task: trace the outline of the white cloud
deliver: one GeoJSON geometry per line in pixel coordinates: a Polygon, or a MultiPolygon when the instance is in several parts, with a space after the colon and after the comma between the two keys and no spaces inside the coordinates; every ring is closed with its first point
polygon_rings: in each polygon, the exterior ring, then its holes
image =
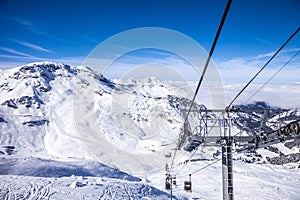
{"type": "MultiPolygon", "coordinates": [[[[156,75],[164,77],[163,80],[175,80],[179,77],[182,79],[195,82],[199,80],[205,60],[203,58],[203,63],[199,63],[198,67],[193,66],[180,57],[166,52],[153,52],[149,54],[145,53],[131,54],[125,55],[117,59],[113,62],[107,58],[92,58],[88,57],[85,61],[85,57],[68,57],[51,59],[40,57],[36,57],[25,54],[22,52],[7,50],[7,52],[14,53],[19,56],[5,55],[0,55],[0,59],[16,61],[22,64],[26,64],[33,61],[43,61],[47,60],[74,65],[86,65],[105,74],[109,78],[113,79],[128,76],[134,73],[134,75],[144,77],[148,74],[152,76],[156,75]],[[23,58],[27,55],[26,59],[23,58]]],[[[205,76],[205,81],[220,80],[216,74],[218,72],[225,83],[247,83],[260,69],[266,62],[273,52],[265,54],[251,57],[241,58],[236,58],[224,61],[214,61],[212,60],[205,76]],[[213,71],[213,65],[217,66],[217,70],[213,71]]],[[[295,52],[300,50],[299,48],[283,50],[262,72],[254,81],[254,83],[263,83],[277,71],[295,52]]],[[[299,55],[278,74],[274,78],[271,82],[284,83],[291,83],[300,82],[300,70],[299,66],[300,62],[300,57],[299,55]]]]}
{"type": "Polygon", "coordinates": [[[50,53],[54,53],[53,51],[49,50],[37,45],[27,42],[25,42],[13,39],[13,41],[15,41],[17,43],[32,49],[39,51],[50,53]]]}
{"type": "Polygon", "coordinates": [[[24,57],[23,55],[12,55],[0,54],[0,69],[8,69],[23,65],[25,65],[31,62],[47,61],[51,61],[59,63],[63,63],[75,66],[77,66],[81,65],[82,61],[83,61],[84,57],[79,57],[81,56],[75,57],[65,57],[50,59],[49,58],[37,57],[29,55],[28,57],[24,57]]]}
{"type": "Polygon", "coordinates": [[[122,77],[127,76],[134,73],[134,77],[140,77],[153,76],[156,74],[165,80],[177,80],[178,78],[191,81],[197,80],[201,71],[184,60],[178,57],[169,54],[165,54],[162,52],[158,52],[159,55],[152,54],[147,56],[133,55],[128,55],[116,60],[109,65],[105,67],[102,63],[110,63],[101,59],[89,59],[86,63],[93,63],[92,69],[96,65],[97,70],[103,72],[110,78],[118,78],[122,77]]]}
{"type": "MultiPolygon", "coordinates": [[[[216,61],[220,73],[224,81],[228,83],[235,83],[248,82],[265,64],[268,60],[274,53],[275,52],[270,52],[272,53],[263,54],[256,56],[244,58],[236,58],[226,61],[216,61]]],[[[299,48],[294,48],[283,51],[275,57],[263,71],[259,75],[253,82],[264,82],[270,77],[277,72],[277,70],[281,67],[296,53],[300,50],[299,48]]],[[[299,73],[300,75],[300,70],[299,66],[300,62],[299,54],[279,73],[274,77],[273,82],[280,82],[285,83],[290,82],[299,82],[300,80],[299,73]]]]}
{"type": "MultiPolygon", "coordinates": [[[[267,85],[260,90],[259,89],[263,84],[255,84],[251,84],[239,97],[235,102],[235,105],[251,103],[259,101],[263,101],[268,103],[269,105],[278,107],[287,108],[299,108],[300,96],[298,91],[300,90],[300,83],[271,83],[267,85]],[[260,91],[256,94],[257,89],[260,91]]],[[[225,90],[228,104],[237,94],[244,85],[242,84],[225,84],[224,90],[225,90]]]]}
{"type": "Polygon", "coordinates": [[[34,33],[39,34],[41,34],[48,35],[48,34],[39,30],[30,22],[26,20],[20,18],[8,16],[5,16],[5,18],[12,20],[18,23],[23,26],[27,29],[34,33]]]}
{"type": "Polygon", "coordinates": [[[276,52],[270,52],[268,53],[260,54],[256,56],[249,58],[249,60],[254,60],[264,58],[273,56],[275,53],[276,52]]]}
{"type": "MultiPolygon", "coordinates": [[[[145,77],[147,73],[153,75],[153,73],[148,73],[151,71],[151,67],[158,73],[159,68],[162,70],[160,75],[171,80],[174,80],[180,76],[189,81],[198,81],[202,72],[205,59],[201,60],[204,63],[199,63],[199,66],[193,66],[180,57],[166,52],[155,52],[145,53],[129,54],[120,57],[113,62],[103,58],[89,58],[85,60],[85,64],[101,72],[104,72],[107,77],[112,78],[119,78],[129,74],[135,72],[135,76],[138,76],[137,72],[139,72],[141,77],[145,77]],[[170,73],[168,78],[166,68],[170,73]],[[139,70],[139,68],[143,68],[145,70],[139,70]]],[[[205,76],[205,81],[219,80],[217,73],[220,75],[224,82],[229,83],[247,83],[260,69],[274,53],[273,51],[269,53],[263,54],[251,57],[241,58],[235,58],[230,60],[213,62],[212,60],[205,76]],[[214,65],[218,67],[214,72],[214,65]]],[[[300,49],[295,48],[282,51],[261,73],[254,82],[264,82],[270,77],[297,51],[300,49]]],[[[299,82],[300,80],[299,76],[300,72],[299,65],[300,61],[299,55],[278,74],[274,77],[273,82],[299,82]]]]}
{"type": "Polygon", "coordinates": [[[257,37],[254,37],[255,39],[263,43],[270,45],[277,45],[278,47],[278,44],[273,43],[275,42],[268,41],[268,40],[257,37]]]}
{"type": "Polygon", "coordinates": [[[31,55],[25,53],[12,49],[4,47],[0,47],[1,50],[14,54],[22,56],[31,57],[31,55]]]}

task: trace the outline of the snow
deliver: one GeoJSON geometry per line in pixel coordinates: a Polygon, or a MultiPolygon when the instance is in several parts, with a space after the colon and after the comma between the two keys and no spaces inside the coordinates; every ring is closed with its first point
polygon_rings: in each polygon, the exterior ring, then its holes
{"type": "Polygon", "coordinates": [[[70,188],[74,188],[86,186],[87,181],[86,183],[83,183],[79,181],[75,181],[73,182],[69,185],[70,188]]]}
{"type": "MultiPolygon", "coordinates": [[[[114,178],[108,177],[114,173],[103,173],[96,163],[91,163],[87,165],[95,167],[87,170],[91,173],[64,176],[52,177],[53,173],[30,176],[18,175],[12,175],[15,173],[8,173],[0,176],[0,195],[1,199],[26,198],[39,198],[62,199],[68,198],[79,199],[96,199],[94,198],[103,199],[168,199],[168,193],[164,191],[164,179],[165,175],[163,171],[146,175],[143,181],[136,178],[130,178],[130,175],[123,175],[114,178]],[[96,170],[98,174],[93,174],[96,170]]],[[[300,173],[298,169],[290,169],[286,167],[270,165],[254,164],[250,164],[238,161],[233,162],[234,178],[234,194],[236,199],[292,199],[297,200],[299,192],[300,173]]],[[[177,185],[173,187],[173,195],[179,199],[221,199],[222,195],[221,170],[221,163],[219,162],[192,175],[192,193],[184,192],[183,187],[183,182],[188,179],[188,174],[201,168],[214,161],[201,161],[187,164],[183,169],[181,165],[175,167],[177,185]]],[[[31,165],[27,162],[28,166],[36,166],[41,165],[47,168],[54,167],[70,167],[64,171],[70,174],[79,171],[63,162],[53,163],[53,161],[47,161],[52,164],[44,164],[45,161],[36,161],[34,158],[31,165]]],[[[17,166],[20,174],[32,173],[34,171],[24,169],[24,162],[20,161],[13,164],[17,166]]],[[[108,167],[102,166],[102,170],[106,171],[108,167]]],[[[1,159],[1,166],[6,162],[1,159]]],[[[74,168],[78,165],[71,163],[74,168]]],[[[62,171],[56,168],[56,172],[62,171]]]]}
{"type": "Polygon", "coordinates": [[[0,198],[3,199],[75,199],[114,199],[118,200],[125,199],[151,199],[158,200],[169,199],[168,194],[146,184],[134,182],[130,182],[111,179],[104,179],[100,183],[96,177],[85,177],[85,181],[77,181],[78,177],[63,177],[58,179],[22,176],[14,176],[6,175],[1,177],[0,188],[0,198]]]}
{"type": "MultiPolygon", "coordinates": [[[[192,83],[183,83],[161,81],[154,77],[142,79],[120,80],[111,81],[86,66],[75,67],[51,62],[38,62],[1,72],[0,86],[0,199],[41,199],[45,198],[56,199],[169,199],[168,193],[164,190],[165,172],[165,163],[170,163],[172,158],[178,137],[181,131],[183,117],[179,108],[186,107],[196,85],[192,83]],[[7,101],[14,105],[10,108],[7,101]]],[[[238,160],[234,161],[234,193],[236,199],[298,199],[300,176],[299,168],[290,169],[290,165],[276,166],[262,163],[269,157],[279,156],[279,153],[260,148],[257,153],[263,155],[261,162],[249,164],[238,160]]],[[[190,158],[190,153],[183,151],[177,151],[173,172],[176,176],[178,185],[174,187],[174,198],[183,199],[221,199],[222,192],[221,163],[219,162],[192,175],[192,193],[184,192],[182,183],[188,178],[188,174],[215,161],[212,156],[219,147],[205,147],[194,155],[203,161],[183,163],[190,158]]],[[[278,91],[268,87],[261,91],[271,105],[281,107],[288,105],[293,108],[298,106],[300,84],[278,85],[278,91]],[[285,91],[296,100],[280,98],[272,98],[272,94],[285,91]]],[[[299,147],[288,148],[282,144],[276,144],[277,149],[284,154],[299,153],[299,147]]],[[[211,94],[202,92],[196,101],[210,105],[217,103],[211,100],[211,94]]],[[[239,85],[226,85],[225,90],[230,98],[239,89],[239,85]]],[[[276,115],[271,120],[275,121],[281,117],[276,115]]],[[[239,154],[235,158],[243,157],[245,155],[239,154]]],[[[232,131],[237,132],[237,126],[232,131]]],[[[240,102],[247,100],[243,97],[240,102]]]]}
{"type": "MultiPolygon", "coordinates": [[[[241,199],[249,200],[254,199],[293,199],[295,200],[299,198],[299,191],[300,187],[298,185],[300,181],[299,170],[291,170],[280,166],[253,164],[248,164],[237,161],[233,163],[234,179],[234,199],[241,199]]],[[[176,176],[177,183],[178,185],[174,186],[173,194],[178,197],[184,196],[190,199],[222,199],[222,180],[221,163],[219,162],[211,166],[192,175],[192,193],[184,192],[183,187],[183,182],[189,179],[188,174],[205,166],[214,161],[203,161],[190,164],[181,170],[180,174],[176,176]]],[[[147,178],[159,189],[163,189],[164,185],[164,181],[161,177],[165,175],[161,173],[153,175],[147,178]]]]}

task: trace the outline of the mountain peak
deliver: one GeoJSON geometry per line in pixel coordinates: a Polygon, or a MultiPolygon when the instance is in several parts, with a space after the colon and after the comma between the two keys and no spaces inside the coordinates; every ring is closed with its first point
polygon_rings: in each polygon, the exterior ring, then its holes
{"type": "Polygon", "coordinates": [[[11,108],[17,109],[19,106],[24,105],[27,109],[34,105],[34,107],[39,108],[43,103],[42,94],[51,90],[53,85],[50,83],[58,77],[64,77],[66,78],[75,76],[78,72],[77,68],[65,64],[52,62],[34,62],[26,65],[20,66],[14,69],[6,70],[1,73],[0,82],[1,104],[6,105],[11,108]]]}

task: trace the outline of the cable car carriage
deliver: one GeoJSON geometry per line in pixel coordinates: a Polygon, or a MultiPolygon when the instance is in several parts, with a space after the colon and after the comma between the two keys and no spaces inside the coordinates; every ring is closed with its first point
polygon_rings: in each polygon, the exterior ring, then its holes
{"type": "Polygon", "coordinates": [[[184,181],[184,190],[188,192],[191,192],[192,190],[191,173],[189,176],[189,181],[184,181]]]}
{"type": "Polygon", "coordinates": [[[176,179],[176,177],[173,177],[173,185],[176,185],[177,184],[176,179]]]}
{"type": "Polygon", "coordinates": [[[198,136],[193,136],[189,138],[185,146],[184,145],[184,150],[190,152],[192,152],[194,150],[203,143],[203,139],[198,136]]]}
{"type": "Polygon", "coordinates": [[[167,176],[165,182],[165,189],[167,190],[171,190],[171,184],[169,176],[167,176]]]}

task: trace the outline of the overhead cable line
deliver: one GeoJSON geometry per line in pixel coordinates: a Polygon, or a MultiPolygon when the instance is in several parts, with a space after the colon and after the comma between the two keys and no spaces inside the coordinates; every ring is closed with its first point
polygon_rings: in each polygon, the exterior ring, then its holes
{"type": "Polygon", "coordinates": [[[182,171],[185,166],[190,162],[192,158],[195,154],[200,148],[200,147],[199,145],[197,149],[196,147],[196,149],[189,158],[189,159],[184,162],[184,164],[178,172],[178,174],[182,171]]]}
{"type": "Polygon", "coordinates": [[[230,108],[235,101],[242,93],[252,82],[265,68],[277,55],[289,42],[298,32],[299,32],[300,28],[299,26],[297,29],[288,39],[276,52],[267,62],[253,77],[240,91],[234,98],[230,103],[228,107],[226,108],[230,108]]]}
{"type": "MultiPolygon", "coordinates": [[[[188,117],[188,116],[190,113],[195,100],[205,75],[209,64],[214,51],[216,45],[220,35],[222,29],[226,18],[230,8],[232,1],[233,0],[228,0],[220,23],[211,48],[207,59],[203,70],[199,81],[196,89],[192,100],[188,111],[186,115],[184,120],[184,124],[186,124],[188,117]]],[[[171,163],[170,170],[171,170],[174,163],[174,161],[178,147],[177,147],[173,156],[172,162],[171,163]]],[[[180,139],[179,137],[179,141],[178,145],[180,143],[180,139]]]]}
{"type": "MultiPolygon", "coordinates": [[[[207,131],[207,135],[212,131],[218,121],[221,119],[222,115],[226,114],[225,113],[225,111],[223,111],[215,121],[211,127],[210,128],[208,132],[207,131]]],[[[190,162],[193,157],[200,148],[200,147],[199,145],[197,149],[196,147],[196,149],[192,154],[187,161],[182,167],[179,171],[179,172],[186,166],[188,162],[190,162]]]]}
{"type": "MultiPolygon", "coordinates": [[[[299,32],[300,28],[299,26],[298,28],[288,39],[277,51],[268,61],[255,75],[243,88],[235,97],[225,109],[218,118],[218,119],[227,112],[229,115],[230,108],[234,102],[241,94],[251,83],[261,72],[277,55],[286,45],[298,32],[299,32]]],[[[204,72],[202,75],[197,88],[192,102],[189,111],[186,116],[184,123],[186,124],[187,119],[193,105],[196,96],[199,89],[205,73],[207,66],[204,68],[204,72]]],[[[188,174],[191,178],[191,175],[203,170],[204,169],[218,162],[224,158],[222,157],[222,159],[219,159],[193,172],[188,174]]],[[[227,170],[227,178],[223,180],[223,185],[226,185],[226,181],[231,180],[231,183],[232,183],[232,175],[230,176],[228,175],[232,174],[232,168],[232,164],[230,164],[231,172],[227,170]],[[231,177],[230,179],[228,178],[231,177]]],[[[229,194],[230,188],[232,192],[233,185],[231,184],[231,187],[227,186],[228,191],[224,190],[222,190],[226,192],[223,192],[224,198],[232,196],[231,197],[233,198],[232,194],[233,193],[229,194]]],[[[171,171],[174,161],[176,155],[176,151],[180,148],[177,148],[175,151],[171,165],[170,171],[171,171]]],[[[212,130],[212,129],[216,124],[216,120],[213,126],[208,133],[209,134],[212,130]]],[[[184,165],[181,169],[180,171],[185,167],[187,163],[184,163],[184,165]]],[[[226,164],[228,170],[229,169],[229,164],[228,163],[226,164]]],[[[230,156],[230,162],[232,162],[232,157],[230,156]]],[[[179,142],[181,142],[180,139],[185,139],[183,138],[179,138],[179,142]]],[[[231,146],[230,148],[230,154],[231,156],[231,146]]],[[[226,159],[229,159],[228,154],[226,159]]],[[[249,147],[247,147],[243,149],[245,150],[249,147]]],[[[222,149],[222,154],[223,156],[223,147],[222,149]]],[[[191,157],[196,153],[194,152],[191,157]]],[[[180,143],[178,143],[178,147],[179,147],[180,143]]],[[[223,177],[224,175],[224,170],[223,172],[223,177]]],[[[242,149],[239,151],[243,151],[242,149]]]]}
{"type": "Polygon", "coordinates": [[[203,170],[208,167],[222,160],[221,158],[216,160],[215,161],[204,166],[199,169],[196,170],[191,173],[182,175],[178,175],[175,177],[184,177],[188,175],[191,175],[203,170]]]}
{"type": "MultiPolygon", "coordinates": [[[[266,84],[276,76],[279,72],[295,58],[300,52],[300,50],[295,53],[297,54],[295,54],[274,74],[266,81],[264,85],[261,86],[263,87],[258,88],[260,89],[256,91],[245,103],[246,103],[263,88],[266,84]]],[[[210,133],[215,126],[217,122],[218,121],[222,118],[220,117],[225,114],[225,111],[223,111],[214,123],[208,132],[208,134],[210,133]]],[[[199,149],[198,147],[192,154],[189,158],[188,161],[188,162],[192,159],[195,154],[199,149]]],[[[180,171],[185,167],[187,163],[185,163],[180,170],[180,171]]],[[[239,135],[237,134],[233,136],[239,135]]],[[[226,107],[228,108],[231,106],[226,107]]],[[[299,29],[298,30],[299,32],[299,29]]]]}
{"type": "Polygon", "coordinates": [[[300,52],[300,50],[295,53],[297,54],[295,54],[281,67],[266,81],[263,85],[250,96],[244,103],[245,104],[251,100],[264,86],[265,88],[265,85],[269,83],[280,71],[294,59],[300,52]]]}
{"type": "Polygon", "coordinates": [[[192,174],[194,174],[205,169],[206,168],[222,160],[222,158],[221,158],[219,159],[218,159],[215,161],[197,170],[191,173],[192,174]]]}
{"type": "Polygon", "coordinates": [[[192,106],[195,100],[201,85],[204,78],[204,76],[206,72],[212,56],[216,45],[220,35],[222,29],[226,18],[229,11],[230,5],[231,7],[232,0],[228,0],[227,4],[225,9],[220,23],[216,34],[211,48],[207,59],[199,81],[196,89],[190,106],[184,121],[185,124],[187,120],[192,108],[192,106]]]}
{"type": "MultiPolygon", "coordinates": [[[[188,174],[182,175],[177,176],[179,175],[176,176],[179,177],[184,177],[188,175],[192,175],[193,174],[198,173],[198,172],[203,170],[216,163],[217,163],[223,159],[221,158],[220,158],[216,160],[215,161],[204,166],[188,174]]],[[[236,150],[232,152],[233,154],[236,153],[242,152],[248,149],[247,147],[242,149],[236,150]]],[[[183,166],[184,167],[188,162],[183,166]]],[[[183,168],[180,170],[181,171],[183,168]]],[[[300,121],[299,119],[298,121],[300,121]]]]}
{"type": "Polygon", "coordinates": [[[299,32],[300,28],[299,26],[297,29],[288,39],[276,52],[267,62],[255,75],[243,88],[235,97],[230,103],[226,109],[220,115],[211,128],[208,133],[209,134],[215,126],[217,122],[222,117],[220,116],[224,115],[227,110],[231,107],[234,102],[241,94],[250,84],[260,73],[277,55],[288,43],[298,32],[299,32]]]}

